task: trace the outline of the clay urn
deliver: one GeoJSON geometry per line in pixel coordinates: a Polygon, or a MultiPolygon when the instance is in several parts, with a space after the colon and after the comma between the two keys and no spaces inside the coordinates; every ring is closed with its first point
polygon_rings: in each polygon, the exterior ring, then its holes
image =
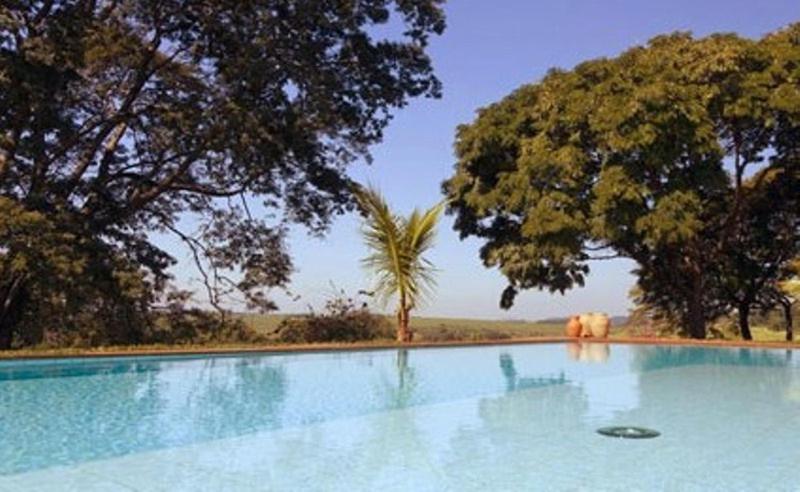
{"type": "Polygon", "coordinates": [[[565,335],[568,337],[580,337],[582,330],[582,326],[578,316],[571,316],[568,320],[565,327],[565,335]]]}
{"type": "Polygon", "coordinates": [[[607,338],[610,328],[610,319],[606,313],[588,313],[580,316],[579,321],[583,327],[584,331],[583,336],[588,336],[598,338],[607,338]]]}

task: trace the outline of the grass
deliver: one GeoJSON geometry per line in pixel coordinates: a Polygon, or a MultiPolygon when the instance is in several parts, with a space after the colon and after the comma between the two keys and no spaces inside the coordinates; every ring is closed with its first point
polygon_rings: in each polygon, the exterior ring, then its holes
{"type": "MultiPolygon", "coordinates": [[[[488,320],[449,318],[425,317],[414,317],[411,321],[411,327],[415,332],[415,341],[491,340],[496,339],[525,338],[544,336],[563,336],[563,325],[559,323],[536,322],[519,320],[488,320]]],[[[250,327],[262,334],[268,334],[274,331],[287,315],[273,314],[260,315],[256,314],[246,314],[241,317],[250,327]]],[[[391,323],[393,318],[387,316],[391,323]]]]}
{"type": "MultiPolygon", "coordinates": [[[[754,341],[767,342],[785,342],[785,332],[781,331],[771,330],[765,327],[756,326],[751,328],[752,333],[754,341]]],[[[800,343],[800,340],[795,340],[794,343],[800,343]]]]}
{"type": "Polygon", "coordinates": [[[556,323],[549,323],[522,321],[484,320],[448,318],[432,318],[422,317],[413,319],[411,325],[419,339],[423,341],[479,340],[486,339],[500,339],[525,338],[547,336],[563,336],[563,325],[556,323]]]}

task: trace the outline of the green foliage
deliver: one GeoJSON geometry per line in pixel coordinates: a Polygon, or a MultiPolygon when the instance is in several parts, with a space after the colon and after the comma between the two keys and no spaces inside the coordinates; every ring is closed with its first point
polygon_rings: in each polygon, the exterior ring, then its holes
{"type": "Polygon", "coordinates": [[[6,303],[0,311],[0,324],[12,328],[0,331],[3,346],[20,346],[43,343],[47,345],[106,345],[112,343],[138,343],[150,323],[146,308],[152,300],[152,292],[160,288],[165,277],[148,277],[124,252],[111,252],[105,243],[84,234],[81,224],[71,223],[68,218],[28,211],[12,200],[0,196],[0,254],[0,297],[6,303]]]}
{"type": "Polygon", "coordinates": [[[458,160],[455,173],[443,186],[460,235],[484,239],[480,255],[486,267],[497,267],[509,281],[500,303],[508,308],[519,290],[537,288],[561,292],[583,284],[592,259],[620,255],[635,260],[642,294],[648,304],[676,314],[692,336],[705,337],[705,324],[731,309],[743,292],[725,288],[725,278],[779,278],[778,269],[745,273],[724,259],[745,246],[741,239],[757,228],[767,231],[762,210],[749,202],[780,191],[780,198],[772,198],[769,217],[781,216],[787,240],[769,249],[772,256],[783,246],[791,256],[797,247],[798,188],[800,168],[800,24],[796,24],[756,41],[732,35],[713,35],[699,40],[683,32],[654,38],[645,46],[632,48],[615,58],[586,61],[571,70],[553,70],[538,83],[523,86],[501,101],[481,110],[473,123],[458,128],[455,147],[458,160]],[[759,173],[780,178],[746,180],[745,176],[759,173]]]}
{"type": "MultiPolygon", "coordinates": [[[[427,329],[421,334],[421,338],[426,342],[444,342],[467,341],[502,340],[512,339],[515,336],[511,333],[502,329],[486,328],[482,328],[478,330],[455,326],[456,327],[449,327],[441,323],[435,330],[427,329]]],[[[531,336],[541,336],[538,332],[531,336]]]]}
{"type": "Polygon", "coordinates": [[[437,222],[444,206],[438,205],[423,212],[415,209],[407,218],[394,214],[382,196],[376,190],[366,190],[358,194],[359,202],[367,215],[363,230],[364,241],[372,253],[363,260],[364,266],[375,273],[377,278],[374,293],[385,302],[395,295],[403,295],[410,308],[417,307],[434,282],[433,275],[435,268],[423,255],[433,246],[437,222]]]}
{"type": "Polygon", "coordinates": [[[629,298],[633,303],[634,307],[630,310],[628,318],[628,333],[634,336],[649,337],[665,337],[674,335],[679,332],[680,323],[678,319],[668,311],[665,311],[656,306],[649,304],[645,299],[644,293],[640,287],[634,286],[629,293],[629,298]]]}
{"type": "MultiPolygon", "coordinates": [[[[132,328],[165,293],[167,269],[175,260],[149,240],[153,232],[173,235],[190,247],[212,304],[223,312],[226,294],[264,311],[276,308],[267,296],[268,289],[286,287],[292,268],[284,240],[290,223],[301,224],[320,234],[335,215],[354,208],[346,165],[368,154],[368,146],[379,141],[392,111],[416,96],[438,97],[441,89],[425,50],[430,36],[444,31],[441,0],[330,2],[187,2],[155,0],[88,1],[58,0],[45,2],[4,2],[0,8],[0,201],[0,348],[22,332],[22,324],[36,325],[35,311],[97,303],[118,313],[97,329],[101,332],[119,324],[132,328]],[[402,34],[385,40],[374,32],[393,18],[402,34]],[[257,204],[262,215],[255,217],[249,211],[257,204]]],[[[87,306],[82,315],[90,319],[96,308],[87,306]]]]}
{"type": "Polygon", "coordinates": [[[356,194],[358,201],[366,216],[362,233],[370,254],[362,260],[364,266],[375,274],[376,280],[373,293],[385,303],[394,296],[398,300],[398,339],[402,341],[410,341],[410,334],[405,333],[408,329],[408,312],[419,305],[434,284],[434,267],[423,255],[433,246],[438,220],[444,208],[443,202],[425,211],[414,210],[407,218],[393,213],[380,193],[373,189],[360,189],[356,194]]]}
{"type": "Polygon", "coordinates": [[[293,316],[283,319],[273,334],[273,339],[283,343],[354,342],[381,339],[391,339],[393,334],[390,323],[384,316],[371,313],[365,305],[357,306],[353,299],[337,296],[327,302],[322,313],[314,313],[304,316],[293,316]]]}
{"type": "Polygon", "coordinates": [[[166,308],[154,314],[155,322],[150,325],[142,338],[142,343],[149,344],[190,344],[197,345],[227,343],[254,343],[266,341],[266,337],[260,334],[240,319],[222,318],[216,313],[196,308],[185,308],[185,299],[173,299],[166,308]]]}

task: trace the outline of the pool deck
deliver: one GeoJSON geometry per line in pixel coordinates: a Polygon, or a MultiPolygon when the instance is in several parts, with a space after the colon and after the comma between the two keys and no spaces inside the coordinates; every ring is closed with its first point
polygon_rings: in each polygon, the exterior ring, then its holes
{"type": "Polygon", "coordinates": [[[92,358],[177,355],[224,355],[270,353],[297,353],[351,351],[382,350],[405,348],[435,348],[558,343],[588,343],[633,344],[671,346],[784,349],[800,349],[800,343],[782,342],[766,342],[735,340],[703,340],[668,338],[644,337],[577,338],[561,336],[550,336],[489,340],[397,343],[391,342],[322,343],[316,344],[249,345],[214,347],[150,347],[117,349],[113,348],[81,349],[71,349],[0,351],[0,360],[54,359],[61,358],[92,358]]]}

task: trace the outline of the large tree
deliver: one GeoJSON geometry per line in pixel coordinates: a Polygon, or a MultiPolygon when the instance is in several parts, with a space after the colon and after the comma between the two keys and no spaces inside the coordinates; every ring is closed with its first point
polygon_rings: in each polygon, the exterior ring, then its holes
{"type": "MultiPolygon", "coordinates": [[[[741,337],[747,340],[752,339],[749,319],[753,308],[768,309],[786,303],[786,296],[780,287],[782,281],[792,275],[792,261],[800,250],[800,173],[789,174],[783,169],[772,169],[757,173],[746,181],[740,191],[742,195],[740,217],[724,248],[717,249],[714,254],[716,279],[721,300],[736,310],[741,337]]],[[[787,326],[787,334],[792,332],[787,326]]]]}
{"type": "MultiPolygon", "coordinates": [[[[553,70],[538,83],[525,85],[501,101],[479,111],[476,121],[457,130],[455,175],[444,184],[460,235],[483,238],[481,257],[488,267],[498,267],[510,282],[500,301],[508,308],[521,289],[538,288],[561,292],[583,283],[593,259],[619,256],[634,259],[644,302],[676,315],[692,337],[705,338],[707,322],[730,309],[730,299],[722,294],[719,256],[740,245],[744,226],[749,227],[747,198],[763,196],[761,189],[772,181],[762,178],[745,185],[748,175],[781,176],[788,182],[797,182],[800,158],[800,25],[795,24],[756,41],[728,34],[696,39],[685,33],[660,36],[615,58],[587,61],[570,70],[553,70]]],[[[797,188],[786,188],[792,200],[774,200],[775,213],[795,214],[797,188]]]]}
{"type": "Polygon", "coordinates": [[[771,285],[760,297],[757,304],[761,311],[767,313],[774,310],[778,310],[782,315],[784,323],[785,337],[786,341],[790,341],[794,340],[794,317],[800,301],[800,256],[784,265],[780,280],[771,285]]]}
{"type": "Polygon", "coordinates": [[[216,303],[220,290],[238,289],[253,306],[272,308],[262,288],[285,285],[292,267],[283,242],[287,225],[293,221],[321,233],[334,215],[353,206],[346,166],[355,159],[368,157],[368,146],[378,141],[393,109],[404,105],[411,96],[439,96],[440,88],[425,50],[430,36],[443,32],[442,0],[287,1],[283,0],[60,0],[48,1],[10,0],[0,5],[0,207],[5,213],[0,216],[0,347],[7,347],[35,301],[53,307],[76,304],[78,286],[86,299],[104,300],[133,292],[137,303],[162,286],[173,257],[150,242],[151,231],[172,233],[192,247],[216,303]],[[257,202],[259,214],[249,213],[257,202]],[[189,213],[196,218],[178,222],[189,213]],[[194,222],[198,230],[184,230],[194,222]]]}

